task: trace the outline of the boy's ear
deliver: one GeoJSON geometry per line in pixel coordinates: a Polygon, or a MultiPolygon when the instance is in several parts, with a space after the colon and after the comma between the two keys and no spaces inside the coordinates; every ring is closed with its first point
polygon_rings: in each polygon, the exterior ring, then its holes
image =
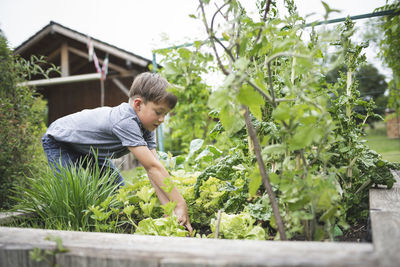
{"type": "Polygon", "coordinates": [[[133,99],[133,108],[136,110],[134,111],[139,111],[142,103],[143,103],[143,100],[140,98],[137,98],[133,99]]]}

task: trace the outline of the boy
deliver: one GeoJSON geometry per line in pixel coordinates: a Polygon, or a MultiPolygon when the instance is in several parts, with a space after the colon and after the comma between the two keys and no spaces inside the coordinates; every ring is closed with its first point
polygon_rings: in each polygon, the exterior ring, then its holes
{"type": "MultiPolygon", "coordinates": [[[[176,96],[166,91],[169,83],[157,74],[148,72],[140,74],[136,77],[130,89],[129,96],[129,103],[123,103],[116,107],[103,107],[79,112],[60,118],[51,124],[42,140],[43,147],[51,167],[58,168],[53,164],[60,161],[63,166],[75,164],[87,156],[90,156],[93,150],[98,152],[98,164],[102,167],[107,167],[116,170],[109,157],[120,157],[130,152],[134,155],[146,170],[150,181],[161,203],[165,204],[171,200],[176,202],[175,213],[179,223],[187,228],[191,234],[192,229],[188,215],[186,202],[175,187],[169,195],[162,189],[164,178],[170,176],[156,155],[155,129],[163,122],[166,115],[176,104],[177,100],[176,96]]],[[[118,183],[124,184],[122,176],[118,173],[118,183]]]]}

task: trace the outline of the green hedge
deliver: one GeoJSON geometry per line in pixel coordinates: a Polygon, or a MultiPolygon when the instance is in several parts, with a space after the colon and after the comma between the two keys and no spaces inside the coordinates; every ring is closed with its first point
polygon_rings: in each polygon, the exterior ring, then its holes
{"type": "Polygon", "coordinates": [[[34,68],[40,68],[37,63],[40,62],[37,58],[33,61],[26,61],[13,55],[9,47],[5,38],[0,36],[0,138],[1,142],[0,149],[0,209],[8,209],[13,205],[12,194],[12,189],[15,185],[24,183],[26,174],[34,178],[37,172],[43,165],[45,157],[41,147],[40,138],[45,130],[45,125],[44,121],[46,110],[46,105],[45,101],[36,95],[34,88],[23,86],[17,86],[18,83],[22,82],[27,75],[35,74],[34,68]]]}

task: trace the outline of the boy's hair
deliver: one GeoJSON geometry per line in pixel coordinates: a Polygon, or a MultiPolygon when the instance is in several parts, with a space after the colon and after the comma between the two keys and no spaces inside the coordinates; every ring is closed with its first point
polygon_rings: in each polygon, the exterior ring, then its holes
{"type": "Polygon", "coordinates": [[[165,103],[172,109],[174,108],[177,102],[177,97],[171,93],[166,91],[166,90],[170,85],[166,79],[155,73],[145,72],[138,75],[134,80],[130,89],[129,94],[130,101],[137,97],[141,97],[146,104],[148,100],[157,104],[161,102],[165,103]]]}

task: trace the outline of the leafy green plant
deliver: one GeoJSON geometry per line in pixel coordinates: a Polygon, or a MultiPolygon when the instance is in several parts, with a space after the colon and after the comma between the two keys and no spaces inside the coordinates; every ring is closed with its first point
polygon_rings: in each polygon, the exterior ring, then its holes
{"type": "MultiPolygon", "coordinates": [[[[178,223],[177,218],[174,214],[175,202],[169,202],[161,206],[163,210],[166,217],[154,219],[150,217],[155,201],[151,201],[151,196],[154,192],[154,188],[149,190],[142,190],[138,193],[139,197],[144,201],[139,204],[144,214],[149,217],[145,219],[140,221],[136,229],[136,234],[152,235],[169,236],[179,236],[183,237],[188,235],[188,231],[184,227],[178,223]]],[[[174,186],[172,182],[171,178],[165,178],[164,183],[163,190],[169,194],[172,190],[174,186]]]]}
{"type": "Polygon", "coordinates": [[[202,53],[199,49],[202,42],[197,42],[194,47],[194,51],[188,48],[167,49],[154,51],[163,56],[161,74],[166,77],[169,82],[173,84],[172,91],[178,98],[178,103],[167,122],[166,125],[172,131],[166,131],[166,151],[172,151],[175,155],[178,152],[188,152],[188,145],[192,139],[207,139],[209,130],[216,124],[209,115],[210,109],[206,106],[211,90],[210,86],[202,80],[202,76],[208,73],[211,68],[209,64],[213,58],[210,53],[202,53]]]}
{"type": "MultiPolygon", "coordinates": [[[[221,218],[219,228],[219,233],[223,237],[227,239],[244,239],[261,240],[265,240],[265,233],[264,229],[260,226],[254,225],[255,221],[248,213],[232,214],[221,213],[221,218]]],[[[213,219],[211,222],[211,228],[214,234],[216,231],[217,220],[213,219]]]]}
{"type": "Polygon", "coordinates": [[[48,249],[44,250],[39,248],[35,248],[31,251],[29,253],[30,259],[34,261],[39,263],[41,262],[45,262],[51,267],[57,267],[60,265],[56,264],[56,255],[62,253],[66,253],[70,250],[63,247],[62,240],[60,237],[50,235],[45,238],[45,240],[54,241],[56,244],[56,248],[52,250],[48,250],[48,249]]]}
{"type": "Polygon", "coordinates": [[[393,80],[389,82],[389,96],[388,107],[393,109],[397,117],[400,115],[400,91],[399,87],[400,81],[400,53],[398,47],[399,47],[400,33],[400,27],[398,27],[400,20],[398,14],[400,11],[400,3],[397,1],[386,1],[386,5],[382,7],[377,9],[377,11],[388,10],[394,10],[393,14],[383,17],[383,23],[379,27],[382,32],[383,30],[384,36],[380,41],[380,56],[385,62],[392,70],[393,74],[393,80]]]}
{"type": "Polygon", "coordinates": [[[71,230],[80,230],[85,231],[90,230],[93,220],[86,211],[91,207],[96,206],[105,201],[109,201],[109,197],[116,192],[118,185],[116,182],[117,174],[109,169],[101,170],[96,163],[96,156],[94,161],[88,160],[89,164],[93,163],[93,168],[85,168],[78,165],[72,165],[68,167],[64,167],[60,164],[56,164],[60,171],[55,173],[46,168],[37,176],[33,178],[27,177],[27,186],[17,186],[15,190],[17,204],[14,208],[26,213],[34,213],[38,221],[43,223],[44,228],[71,230]]]}
{"type": "Polygon", "coordinates": [[[31,172],[36,175],[45,164],[45,157],[41,148],[40,139],[45,130],[45,121],[46,103],[36,93],[34,88],[20,85],[24,80],[32,75],[39,75],[47,77],[49,72],[58,70],[53,65],[46,72],[39,66],[46,63],[42,57],[32,56],[30,60],[25,60],[16,56],[12,55],[12,51],[8,48],[6,39],[0,35],[0,138],[1,142],[0,149],[0,209],[6,209],[11,207],[14,203],[11,198],[12,194],[11,189],[16,185],[23,185],[25,181],[23,177],[31,172]]]}
{"type": "Polygon", "coordinates": [[[140,221],[136,230],[135,234],[147,235],[168,236],[173,236],[184,237],[188,235],[188,231],[181,225],[178,224],[176,216],[169,216],[169,217],[153,219],[154,218],[148,218],[140,221]]]}
{"type": "MultiPolygon", "coordinates": [[[[239,134],[244,145],[240,146],[244,151],[239,155],[248,174],[246,178],[250,196],[255,196],[262,183],[266,189],[273,214],[269,225],[278,230],[280,239],[300,234],[311,240],[328,238],[332,240],[338,225],[346,229],[345,214],[348,219],[358,217],[349,213],[351,207],[357,207],[358,202],[347,199],[354,195],[365,196],[365,191],[360,191],[368,173],[377,173],[375,168],[364,169],[356,176],[353,171],[360,170],[364,157],[369,154],[369,149],[360,143],[361,127],[356,124],[356,118],[364,122],[373,115],[374,102],[360,101],[354,76],[355,69],[366,59],[361,50],[368,44],[352,44],[353,24],[349,19],[337,33],[323,32],[318,35],[314,30],[308,44],[302,40],[302,19],[298,15],[293,1],[285,1],[290,15],[284,19],[278,18],[276,7],[265,1],[260,3],[260,23],[248,16],[239,1],[227,1],[217,6],[209,24],[204,6],[210,1],[199,1],[199,18],[205,26],[209,43],[221,72],[225,75],[222,85],[212,92],[208,102],[209,106],[217,111],[223,130],[231,137],[239,134]],[[333,87],[327,87],[324,78],[326,60],[324,55],[327,45],[334,42],[339,46],[339,55],[335,64],[346,64],[347,70],[333,87]],[[358,106],[365,108],[367,114],[356,114],[354,109],[358,106]],[[337,34],[341,39],[335,41],[337,34]],[[224,36],[222,40],[216,36],[224,36]],[[331,97],[332,91],[336,98],[331,97]]],[[[392,177],[388,175],[378,182],[390,186],[392,177]]],[[[196,187],[209,176],[200,175],[196,187]]],[[[221,160],[220,164],[228,166],[228,158],[221,160]]],[[[332,10],[324,3],[327,12],[326,19],[332,10]]],[[[210,171],[217,168],[219,163],[209,167],[210,171]]],[[[377,166],[385,163],[373,162],[377,166]]],[[[212,174],[218,177],[217,170],[212,174]]]]}
{"type": "Polygon", "coordinates": [[[345,23],[340,27],[340,38],[334,43],[343,49],[344,59],[342,63],[347,71],[342,73],[334,85],[327,87],[331,93],[329,109],[333,119],[338,123],[333,132],[336,139],[328,151],[333,154],[328,163],[328,165],[336,168],[336,174],[338,177],[338,182],[344,192],[343,197],[343,208],[349,222],[366,221],[368,213],[368,194],[367,189],[373,184],[378,184],[387,185],[389,189],[393,186],[394,179],[389,169],[396,166],[380,159],[382,157],[365,145],[363,138],[363,128],[369,116],[374,116],[373,110],[375,107],[373,100],[367,102],[359,98],[358,83],[354,78],[354,72],[365,60],[365,55],[362,54],[362,49],[368,45],[364,43],[358,44],[354,44],[351,38],[354,32],[354,23],[347,19],[345,23]],[[365,114],[361,114],[356,111],[358,106],[362,106],[365,110],[365,114]]]}

